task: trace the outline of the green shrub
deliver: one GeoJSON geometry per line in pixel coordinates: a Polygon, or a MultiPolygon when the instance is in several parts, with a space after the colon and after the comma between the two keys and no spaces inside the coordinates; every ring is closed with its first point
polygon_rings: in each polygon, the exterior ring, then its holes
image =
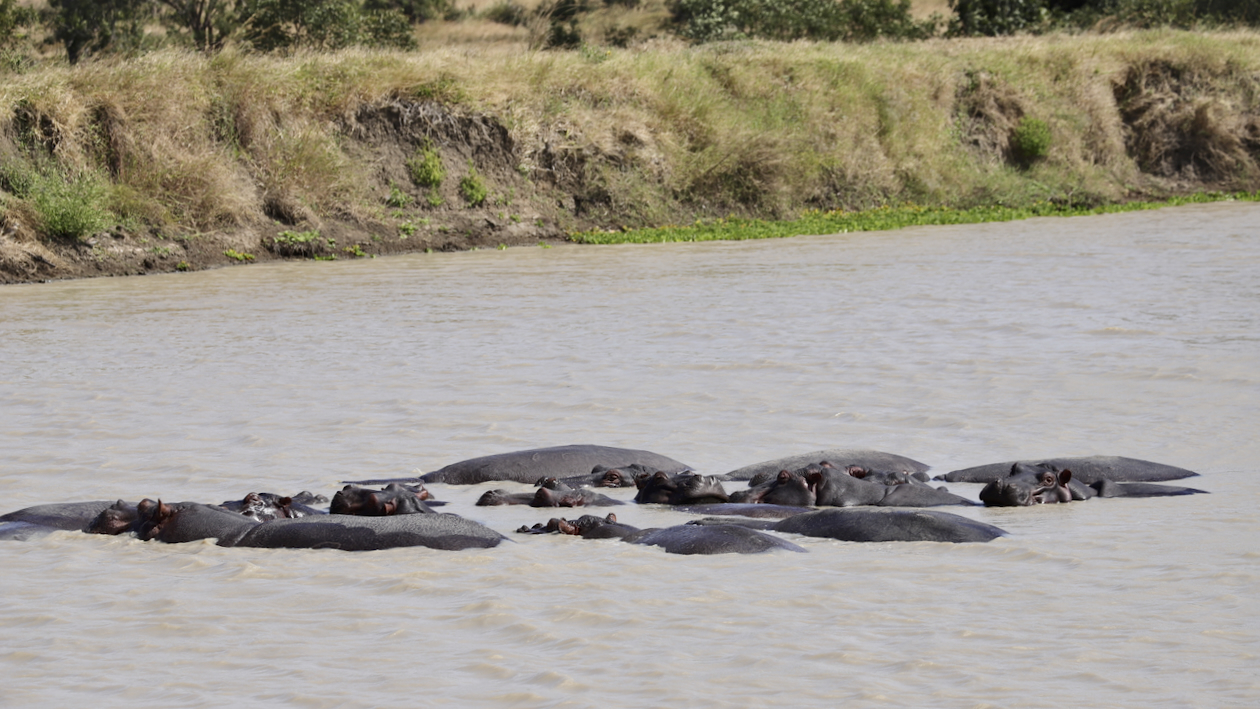
{"type": "Polygon", "coordinates": [[[410,23],[419,23],[442,18],[452,10],[454,3],[449,0],[365,0],[364,9],[370,12],[391,11],[396,11],[406,18],[410,23]]]}
{"type": "Polygon", "coordinates": [[[520,4],[511,0],[501,0],[484,11],[482,16],[490,21],[511,26],[524,26],[528,19],[528,11],[520,4]]]}
{"type": "Polygon", "coordinates": [[[440,186],[445,177],[445,172],[440,155],[430,140],[426,138],[423,144],[418,147],[413,157],[407,161],[406,166],[414,183],[422,187],[436,188],[440,186]]]}
{"type": "Polygon", "coordinates": [[[488,191],[482,182],[479,174],[475,168],[470,165],[468,174],[461,179],[459,186],[460,193],[463,197],[470,207],[477,207],[482,205],[486,200],[488,196],[488,191]]]}
{"type": "Polygon", "coordinates": [[[1012,156],[1021,163],[1026,165],[1047,156],[1051,143],[1051,135],[1049,127],[1045,122],[1039,119],[1024,116],[1013,130],[1010,139],[1012,156]]]}
{"type": "Polygon", "coordinates": [[[392,207],[401,209],[410,206],[414,201],[413,197],[401,191],[395,184],[391,182],[390,187],[390,192],[385,201],[386,205],[392,207]]]}
{"type": "Polygon", "coordinates": [[[239,4],[239,20],[243,29],[242,38],[255,49],[269,51],[303,48],[334,50],[356,45],[403,48],[413,48],[415,44],[410,22],[404,10],[375,2],[366,7],[357,0],[243,0],[239,4]]]}
{"type": "Polygon", "coordinates": [[[284,257],[299,257],[312,258],[319,260],[327,255],[336,244],[335,239],[322,237],[319,231],[315,230],[303,232],[297,232],[286,230],[273,238],[270,247],[274,254],[284,257]]]}
{"type": "Polygon", "coordinates": [[[42,230],[50,236],[65,239],[81,239],[108,226],[113,215],[103,206],[108,198],[108,189],[103,181],[93,176],[84,175],[68,179],[56,173],[45,176],[37,176],[31,188],[31,204],[40,218],[42,230]]]}
{"type": "Polygon", "coordinates": [[[917,21],[910,15],[911,1],[905,0],[672,0],[670,8],[676,32],[686,38],[701,42],[727,39],[754,38],[790,41],[799,39],[869,41],[879,38],[902,39],[918,39],[932,36],[935,32],[935,20],[917,21]]]}
{"type": "Polygon", "coordinates": [[[1043,0],[950,0],[950,5],[954,12],[954,17],[950,20],[949,34],[954,36],[967,35],[995,36],[1012,34],[1032,29],[1041,25],[1046,16],[1046,9],[1043,0]]]}

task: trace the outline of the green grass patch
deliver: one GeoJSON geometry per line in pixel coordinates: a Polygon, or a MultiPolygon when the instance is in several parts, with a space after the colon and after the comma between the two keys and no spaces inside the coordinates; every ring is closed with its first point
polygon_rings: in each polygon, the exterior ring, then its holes
{"type": "Polygon", "coordinates": [[[467,175],[461,179],[459,186],[459,190],[464,199],[470,207],[479,207],[485,202],[488,196],[488,191],[481,179],[481,177],[475,167],[470,165],[469,170],[467,175]]]}
{"type": "Polygon", "coordinates": [[[406,163],[412,181],[418,186],[436,189],[440,186],[446,174],[440,155],[430,140],[426,139],[423,145],[418,147],[414,155],[406,163]]]}
{"type": "Polygon", "coordinates": [[[1260,191],[1227,193],[1206,192],[1155,201],[1140,201],[1092,206],[1077,206],[1040,202],[1023,207],[985,206],[964,209],[911,205],[884,207],[861,211],[808,212],[796,220],[772,221],[756,219],[727,218],[699,221],[691,225],[627,230],[616,232],[594,231],[570,233],[569,241],[587,244],[643,243],[780,238],[803,235],[818,235],[895,229],[912,226],[963,224],[1010,221],[1035,217],[1058,216],[1079,216],[1127,212],[1198,203],[1225,201],[1260,201],[1260,191]]]}

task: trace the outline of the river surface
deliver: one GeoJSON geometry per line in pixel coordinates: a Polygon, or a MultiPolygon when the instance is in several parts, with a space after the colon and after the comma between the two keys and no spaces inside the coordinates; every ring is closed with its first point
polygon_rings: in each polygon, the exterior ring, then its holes
{"type": "MultiPolygon", "coordinates": [[[[1128,214],[733,243],[515,249],[335,262],[239,266],[208,272],[0,287],[0,512],[60,500],[155,498],[220,502],[254,491],[333,493],[344,479],[406,476],[470,457],[542,446],[591,443],[655,450],[710,474],[781,456],[836,446],[886,450],[931,463],[935,472],[1019,458],[1104,454],[1156,460],[1201,472],[1186,483],[1212,494],[1160,499],[1112,499],[1020,509],[950,509],[1004,527],[1010,535],[987,544],[851,543],[796,537],[809,552],[691,557],[610,541],[511,533],[557,511],[472,506],[485,489],[522,485],[430,486],[438,499],[513,538],[496,549],[450,552],[414,548],[372,552],[219,548],[209,542],[179,545],[61,532],[33,540],[0,542],[0,705],[16,707],[433,706],[472,707],[1260,707],[1260,204],[1216,204],[1128,214]]],[[[632,505],[616,509],[621,520],[643,528],[680,522],[685,514],[632,505]]],[[[950,486],[974,499],[979,485],[950,486]]]]}

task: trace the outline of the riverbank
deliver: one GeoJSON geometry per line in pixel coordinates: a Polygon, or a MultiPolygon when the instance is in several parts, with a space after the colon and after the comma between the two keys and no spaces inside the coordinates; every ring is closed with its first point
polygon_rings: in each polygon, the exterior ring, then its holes
{"type": "Polygon", "coordinates": [[[1260,190],[1260,34],[1159,31],[860,45],[746,42],[691,47],[662,41],[637,49],[530,52],[501,48],[455,48],[405,53],[355,51],[278,57],[226,53],[211,57],[175,51],[6,76],[0,94],[0,283],[187,270],[288,258],[347,259],[413,251],[503,247],[571,240],[661,240],[663,225],[708,225],[705,239],[845,229],[826,219],[859,213],[885,225],[889,214],[985,214],[986,219],[1062,213],[1211,193],[1250,194],[1260,190]]]}

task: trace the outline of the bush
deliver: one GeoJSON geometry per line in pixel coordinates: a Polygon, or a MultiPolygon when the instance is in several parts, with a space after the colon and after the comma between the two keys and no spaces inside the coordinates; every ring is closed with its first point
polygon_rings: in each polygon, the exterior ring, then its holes
{"type": "Polygon", "coordinates": [[[453,2],[449,0],[365,0],[363,7],[367,12],[389,12],[396,11],[405,17],[409,23],[420,23],[441,18],[453,9],[453,2]]]}
{"type": "Polygon", "coordinates": [[[526,24],[528,17],[528,11],[520,4],[511,0],[502,0],[484,11],[483,18],[493,22],[518,27],[526,24]]]}
{"type": "Polygon", "coordinates": [[[475,168],[470,165],[468,174],[460,181],[459,189],[461,194],[470,207],[477,207],[482,205],[488,197],[488,191],[482,182],[479,174],[475,168]]]}
{"type": "Polygon", "coordinates": [[[302,48],[334,50],[356,45],[408,48],[415,47],[410,23],[403,10],[388,7],[368,8],[356,0],[243,0],[240,5],[240,20],[243,27],[243,39],[254,48],[263,51],[302,48]]]}
{"type": "Polygon", "coordinates": [[[103,205],[109,194],[105,182],[88,174],[68,179],[57,173],[35,177],[30,190],[32,206],[40,218],[43,232],[53,237],[65,239],[81,239],[107,227],[112,215],[103,205]]]}
{"type": "Polygon", "coordinates": [[[954,18],[950,20],[949,35],[970,35],[996,36],[1031,30],[1043,24],[1047,15],[1046,8],[1042,0],[950,0],[950,5],[954,12],[954,18]]]}
{"type": "Polygon", "coordinates": [[[918,39],[929,37],[935,33],[935,20],[917,21],[910,15],[911,0],[771,0],[674,0],[670,7],[677,33],[686,38],[701,42],[727,39],[756,38],[789,41],[798,39],[868,41],[879,38],[918,39]]]}
{"type": "Polygon", "coordinates": [[[416,185],[423,187],[436,188],[440,186],[445,176],[445,172],[440,155],[430,140],[426,139],[423,145],[418,147],[415,154],[406,164],[412,180],[416,185]]]}
{"type": "Polygon", "coordinates": [[[1023,117],[1013,130],[1010,139],[1011,152],[1013,157],[1022,164],[1026,165],[1047,156],[1051,143],[1051,136],[1049,127],[1043,120],[1027,117],[1023,117]]]}

